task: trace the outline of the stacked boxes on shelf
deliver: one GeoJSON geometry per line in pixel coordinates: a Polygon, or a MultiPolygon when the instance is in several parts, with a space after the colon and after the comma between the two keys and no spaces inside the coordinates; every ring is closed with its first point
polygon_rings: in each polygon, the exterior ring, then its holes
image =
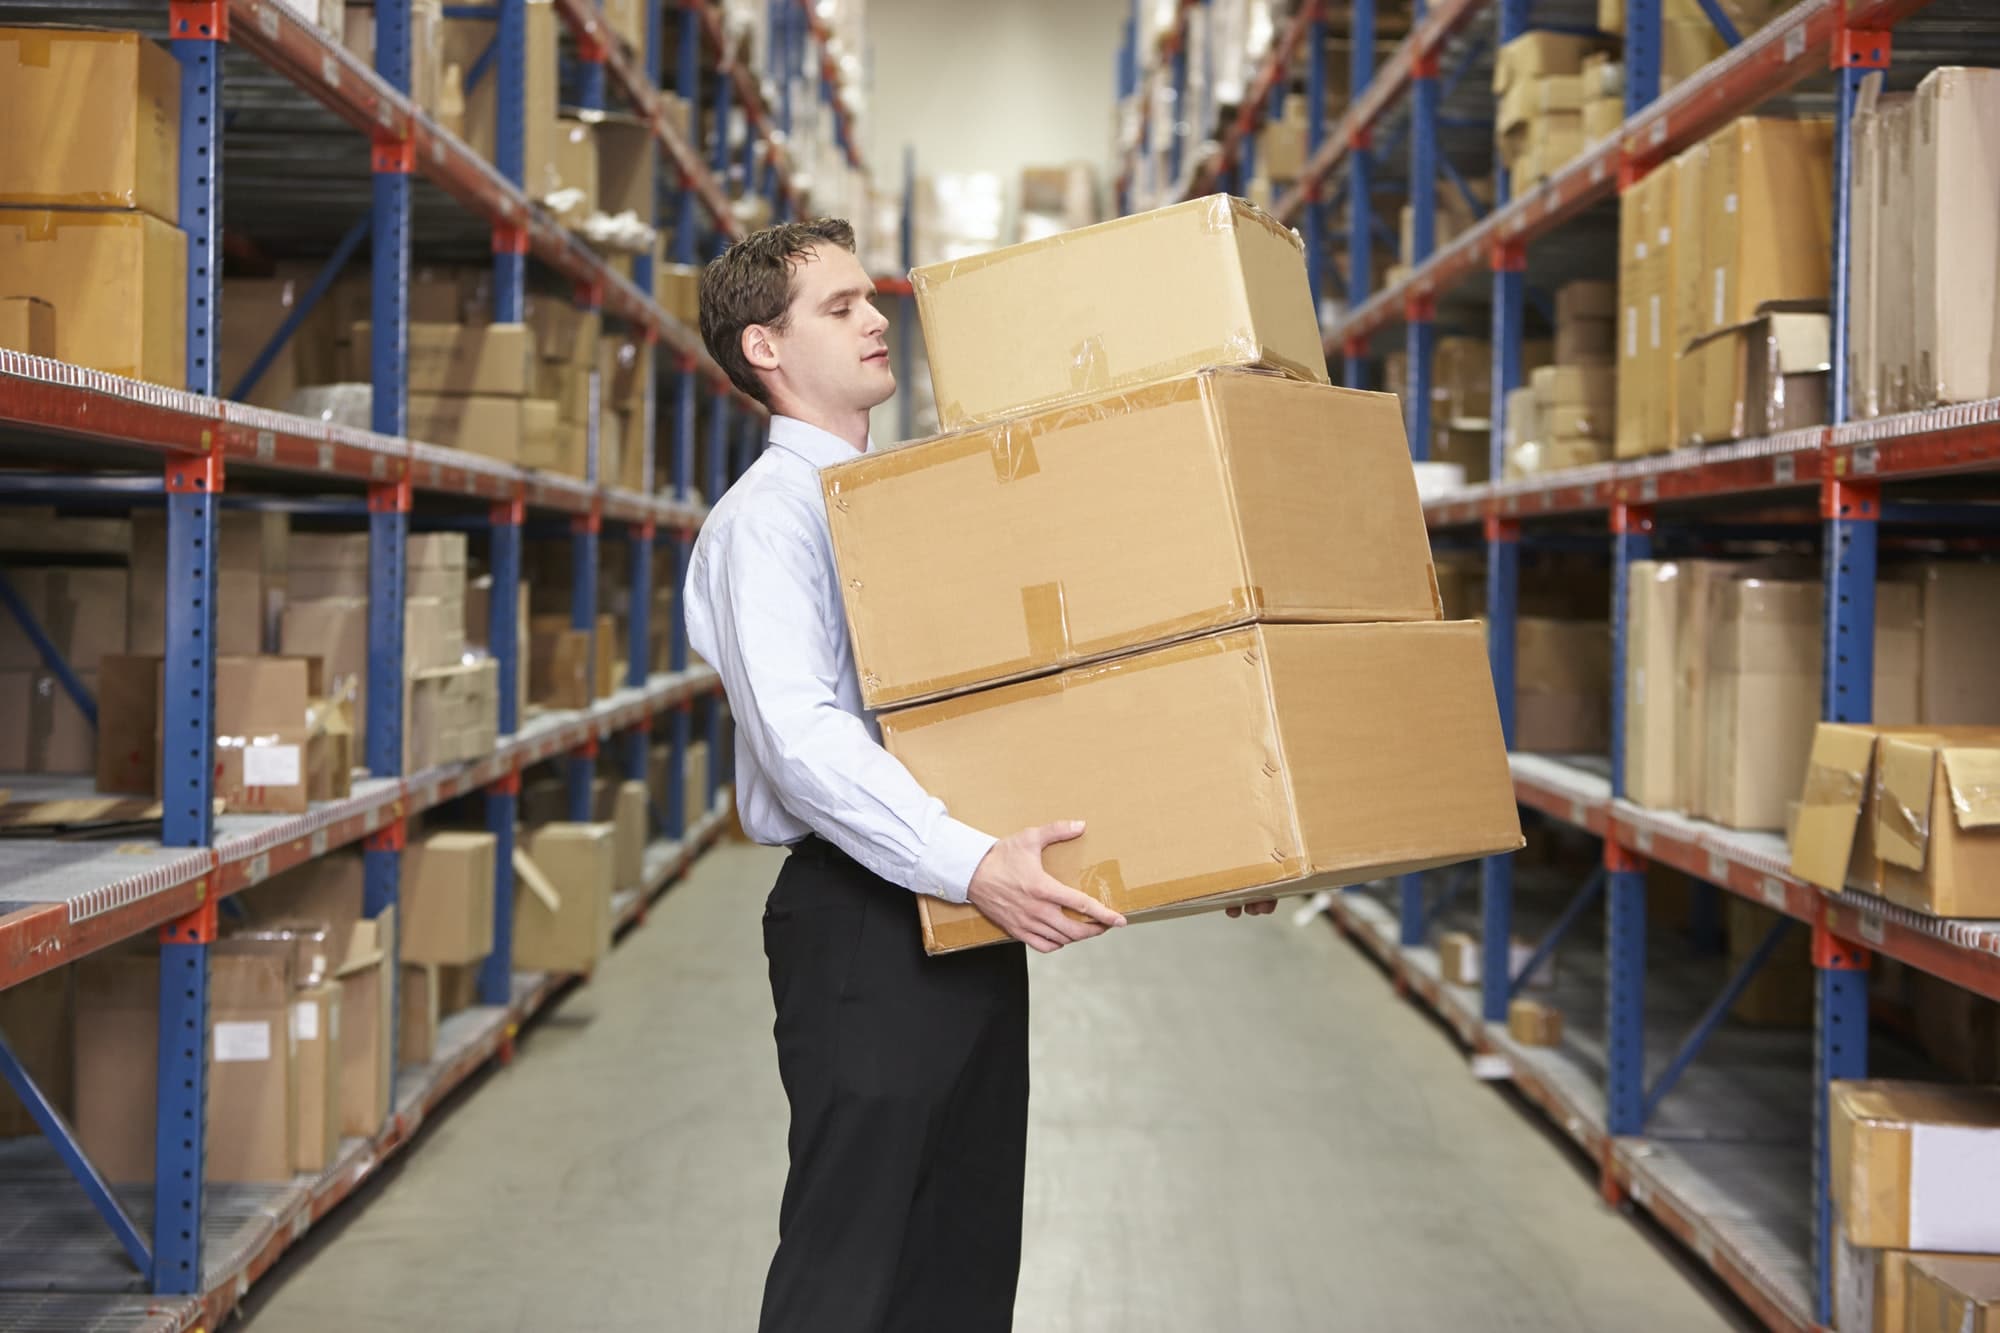
{"type": "Polygon", "coordinates": [[[1497,159],[1508,169],[1516,195],[1536,185],[1580,154],[1585,146],[1584,119],[1586,85],[1583,73],[1585,60],[1602,52],[1602,42],[1596,38],[1546,31],[1525,33],[1501,47],[1495,62],[1492,89],[1499,100],[1495,127],[1497,159]]]}
{"type": "MultiPolygon", "coordinates": [[[[1398,407],[1389,397],[1328,388],[1297,237],[1246,205],[1217,196],[914,274],[940,412],[953,434],[829,469],[822,475],[865,703],[881,713],[885,745],[962,820],[997,833],[1068,817],[1085,821],[1083,837],[1048,849],[1050,870],[1131,916],[1168,915],[1455,860],[1520,844],[1478,627],[1442,623],[1398,407]],[[1062,535],[1028,553],[1010,536],[1024,526],[1062,535]],[[1170,300],[1157,279],[1179,275],[1170,300]]],[[[938,952],[1003,938],[971,907],[924,899],[925,944],[938,952]]]]}
{"type": "Polygon", "coordinates": [[[45,309],[34,313],[29,333],[56,357],[81,366],[179,387],[187,376],[187,236],[178,226],[181,68],[165,50],[138,34],[45,28],[0,28],[0,115],[15,146],[0,163],[0,298],[29,298],[45,309]]]}

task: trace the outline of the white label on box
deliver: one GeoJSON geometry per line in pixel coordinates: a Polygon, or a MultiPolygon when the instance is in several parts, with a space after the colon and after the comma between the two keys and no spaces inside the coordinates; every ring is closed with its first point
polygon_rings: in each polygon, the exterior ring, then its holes
{"type": "Polygon", "coordinates": [[[1625,355],[1627,359],[1634,359],[1638,356],[1637,325],[1638,310],[1634,307],[1626,307],[1626,348],[1625,355]]]}
{"type": "Polygon", "coordinates": [[[1645,260],[1649,252],[1647,242],[1642,239],[1636,243],[1635,255],[1635,259],[1639,261],[1645,260]]]}
{"type": "Polygon", "coordinates": [[[1910,1147],[1909,1228],[1911,1249],[1990,1253],[2000,1250],[2000,1210],[1991,1205],[2000,1194],[2000,1128],[1918,1123],[1912,1127],[1910,1147]]]}
{"type": "Polygon", "coordinates": [[[1657,235],[1658,243],[1663,249],[1671,243],[1672,231],[1670,226],[1662,225],[1659,229],[1657,235]]]}
{"type": "Polygon", "coordinates": [[[319,1007],[315,1001],[301,1001],[294,1004],[292,1012],[292,1036],[295,1041],[304,1042],[318,1041],[319,1035],[319,1007]]]}
{"type": "Polygon", "coordinates": [[[218,1063],[268,1061],[272,1055],[270,1023],[262,1021],[226,1021],[213,1024],[213,1059],[218,1063]]]}
{"type": "Polygon", "coordinates": [[[246,786],[287,787],[300,785],[302,772],[301,747],[295,744],[285,745],[249,745],[243,749],[243,779],[246,786]]]}
{"type": "Polygon", "coordinates": [[[1660,299],[1658,295],[1654,295],[1649,298],[1649,349],[1658,350],[1661,345],[1661,336],[1660,299]]]}
{"type": "Polygon", "coordinates": [[[1714,270],[1713,323],[1720,328],[1724,322],[1726,279],[1726,270],[1719,266],[1714,270]]]}
{"type": "Polygon", "coordinates": [[[1734,192],[1726,194],[1724,202],[1725,213],[1729,214],[1733,214],[1737,212],[1738,204],[1738,197],[1734,192]]]}

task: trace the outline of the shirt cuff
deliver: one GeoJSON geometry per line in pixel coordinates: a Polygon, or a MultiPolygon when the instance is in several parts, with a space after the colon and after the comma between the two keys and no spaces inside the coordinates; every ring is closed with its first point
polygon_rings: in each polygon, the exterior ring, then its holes
{"type": "Polygon", "coordinates": [[[917,866],[918,891],[954,904],[967,902],[970,883],[979,864],[998,840],[959,821],[945,818],[919,858],[917,866]]]}

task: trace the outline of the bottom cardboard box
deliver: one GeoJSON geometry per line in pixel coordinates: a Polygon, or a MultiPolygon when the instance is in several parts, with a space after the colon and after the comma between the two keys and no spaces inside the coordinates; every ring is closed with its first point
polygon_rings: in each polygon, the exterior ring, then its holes
{"type": "MultiPolygon", "coordinates": [[[[961,820],[998,835],[1067,818],[1084,820],[1087,832],[1044,853],[1049,873],[1137,920],[1183,915],[1237,902],[1315,891],[1520,848],[1522,840],[1481,628],[1476,622],[1254,626],[882,716],[884,745],[961,820]]],[[[933,954],[998,942],[1007,937],[974,908],[926,897],[919,900],[925,946],[933,954]]]]}

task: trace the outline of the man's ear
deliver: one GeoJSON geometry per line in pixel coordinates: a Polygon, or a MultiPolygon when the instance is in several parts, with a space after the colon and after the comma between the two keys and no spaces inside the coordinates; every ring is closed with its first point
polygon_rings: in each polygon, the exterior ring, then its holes
{"type": "Polygon", "coordinates": [[[779,358],[775,344],[768,329],[762,325],[750,325],[743,331],[741,343],[744,356],[752,367],[766,371],[775,371],[779,365],[779,358]]]}

